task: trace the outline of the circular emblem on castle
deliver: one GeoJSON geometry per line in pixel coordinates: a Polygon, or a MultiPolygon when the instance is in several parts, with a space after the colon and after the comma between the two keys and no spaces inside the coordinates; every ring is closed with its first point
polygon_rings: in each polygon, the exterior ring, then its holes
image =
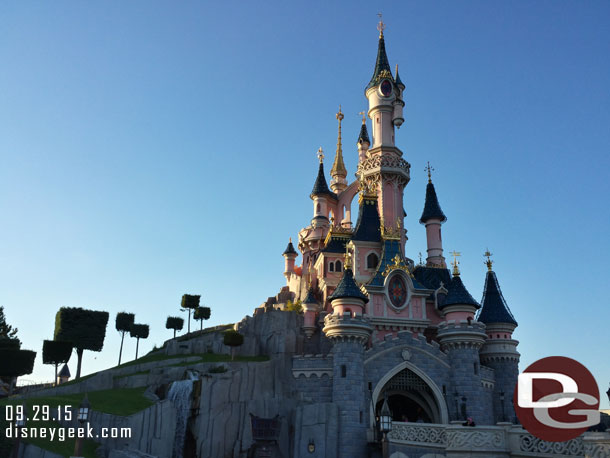
{"type": "Polygon", "coordinates": [[[390,280],[388,286],[388,295],[391,302],[394,307],[399,308],[404,307],[407,297],[407,289],[404,279],[399,275],[394,275],[390,280]]]}

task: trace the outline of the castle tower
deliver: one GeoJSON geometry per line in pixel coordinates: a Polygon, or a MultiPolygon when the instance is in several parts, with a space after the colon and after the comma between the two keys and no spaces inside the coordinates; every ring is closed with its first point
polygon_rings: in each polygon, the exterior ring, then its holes
{"type": "Polygon", "coordinates": [[[402,99],[402,82],[398,85],[391,72],[386,51],[383,31],[385,27],[382,21],[378,27],[380,33],[379,37],[377,58],[373,76],[364,91],[369,103],[368,115],[372,122],[372,144],[365,159],[359,164],[357,175],[361,181],[378,189],[379,205],[379,212],[384,226],[394,228],[399,227],[401,234],[401,250],[404,255],[404,246],[406,239],[404,231],[403,191],[410,179],[410,164],[402,158],[402,152],[395,146],[395,126],[403,124],[402,109],[404,103],[402,99]]]}
{"type": "Polygon", "coordinates": [[[359,161],[361,164],[365,159],[370,146],[370,141],[366,124],[366,112],[359,112],[362,116],[362,125],[359,134],[357,142],[359,161]]]}
{"type": "Polygon", "coordinates": [[[347,171],[345,167],[342,152],[341,123],[344,117],[340,107],[339,111],[336,115],[338,122],[338,135],[335,159],[331,171],[331,190],[335,193],[339,193],[347,187],[347,171]]]}
{"type": "Polygon", "coordinates": [[[426,189],[426,194],[424,210],[420,219],[420,223],[425,225],[427,240],[427,253],[426,266],[431,267],[439,267],[446,268],[445,258],[443,256],[441,229],[441,224],[445,222],[447,218],[441,210],[437,197],[434,186],[431,180],[431,169],[429,162],[426,168],[428,172],[428,183],[426,189]]]}
{"type": "Polygon", "coordinates": [[[492,424],[492,416],[486,407],[486,398],[481,381],[479,351],[485,341],[485,324],[473,321],[474,313],[481,307],[472,297],[465,287],[459,275],[457,259],[454,263],[453,277],[448,288],[448,293],[442,308],[446,321],[440,323],[438,330],[438,337],[442,350],[448,354],[451,366],[450,372],[451,382],[451,390],[447,397],[450,416],[453,420],[465,420],[465,417],[472,417],[477,424],[492,424]]]}
{"type": "Polygon", "coordinates": [[[286,278],[289,285],[290,282],[290,278],[293,273],[294,275],[295,260],[298,254],[294,248],[290,237],[289,242],[286,248],[282,255],[284,256],[285,260],[285,268],[284,275],[286,278]]]}
{"type": "Polygon", "coordinates": [[[310,197],[313,201],[314,205],[314,216],[311,222],[314,229],[318,227],[329,227],[329,222],[328,216],[329,208],[329,201],[337,199],[336,194],[330,191],[327,184],[324,172],[324,163],[323,165],[324,155],[321,147],[318,151],[319,162],[320,162],[318,173],[310,197]]]}
{"type": "Polygon", "coordinates": [[[364,364],[364,346],[369,340],[372,330],[367,318],[363,315],[365,304],[369,299],[355,283],[350,263],[346,260],[346,266],[341,280],[334,292],[329,298],[334,312],[326,316],[323,331],[333,344],[333,382],[332,399],[340,408],[338,448],[340,458],[357,458],[366,456],[367,404],[365,393],[364,364]]]}
{"type": "Polygon", "coordinates": [[[503,296],[495,273],[492,269],[491,253],[486,251],[488,271],[486,277],[481,310],[478,317],[479,321],[485,323],[486,327],[487,338],[480,354],[481,362],[494,370],[496,380],[493,399],[495,421],[508,421],[515,422],[515,416],[513,402],[513,394],[519,373],[518,366],[520,355],[517,349],[518,341],[511,338],[512,334],[518,325],[509,308],[503,296]]]}

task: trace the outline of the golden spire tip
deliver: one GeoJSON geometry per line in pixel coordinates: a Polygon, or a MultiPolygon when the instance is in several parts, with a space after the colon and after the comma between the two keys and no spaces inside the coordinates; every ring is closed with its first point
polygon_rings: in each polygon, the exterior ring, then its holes
{"type": "Polygon", "coordinates": [[[486,251],[483,256],[487,258],[485,262],[488,268],[488,271],[492,272],[492,266],[494,261],[491,260],[491,256],[493,256],[493,254],[488,250],[490,249],[486,249],[486,251]]]}
{"type": "Polygon", "coordinates": [[[322,147],[320,147],[317,152],[317,156],[319,160],[320,163],[323,163],[324,157],[323,151],[322,147]]]}
{"type": "Polygon", "coordinates": [[[459,262],[457,259],[461,254],[460,252],[456,252],[454,249],[454,251],[450,253],[454,258],[454,261],[452,262],[453,266],[453,273],[452,271],[453,276],[459,276],[460,274],[458,266],[459,266],[459,262]]]}
{"type": "Polygon", "coordinates": [[[366,115],[365,111],[360,111],[362,112],[357,113],[362,116],[362,123],[363,125],[366,124],[366,115]]]}
{"type": "Polygon", "coordinates": [[[384,37],[384,36],[383,32],[385,28],[385,24],[383,22],[382,17],[382,13],[379,13],[377,14],[380,20],[378,24],[377,29],[379,32],[379,37],[380,39],[384,37]]]}
{"type": "Polygon", "coordinates": [[[431,168],[430,164],[428,160],[427,165],[424,170],[427,171],[428,175],[428,182],[431,183],[431,171],[432,171],[436,170],[432,167],[431,168]]]}

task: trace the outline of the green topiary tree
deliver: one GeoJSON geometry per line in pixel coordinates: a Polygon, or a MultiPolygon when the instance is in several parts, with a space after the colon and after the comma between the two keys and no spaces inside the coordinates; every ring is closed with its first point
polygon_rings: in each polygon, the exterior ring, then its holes
{"type": "Polygon", "coordinates": [[[181,302],[181,307],[184,312],[184,309],[188,310],[188,332],[190,335],[190,323],[191,311],[199,307],[200,299],[201,295],[193,295],[183,294],[181,302]]]}
{"type": "Polygon", "coordinates": [[[107,324],[109,317],[108,312],[87,310],[80,308],[74,308],[62,307],[57,313],[55,327],[54,340],[68,341],[72,343],[77,352],[78,359],[76,379],[80,379],[83,350],[89,350],[98,352],[102,350],[104,342],[107,324]]]}
{"type": "Polygon", "coordinates": [[[235,348],[242,345],[244,341],[244,336],[238,332],[234,330],[228,330],[224,332],[224,344],[231,347],[231,351],[232,361],[234,358],[235,348]]]}
{"type": "Polygon", "coordinates": [[[137,338],[136,355],[135,359],[138,359],[139,340],[148,338],[149,334],[149,325],[143,324],[132,324],[130,331],[130,336],[133,338],[137,338]]]}
{"type": "Polygon", "coordinates": [[[285,310],[288,311],[293,311],[298,313],[302,313],[303,309],[301,300],[297,300],[296,302],[292,302],[290,299],[286,304],[285,310]]]}
{"type": "Polygon", "coordinates": [[[54,384],[57,384],[58,374],[58,368],[59,364],[64,364],[68,362],[71,356],[72,350],[72,343],[68,342],[51,340],[43,340],[43,364],[51,364],[55,366],[55,375],[54,384]]]}
{"type": "Polygon", "coordinates": [[[167,318],[165,327],[167,328],[165,329],[173,329],[174,333],[174,340],[176,336],[176,331],[179,331],[183,329],[183,326],[184,322],[183,318],[177,317],[171,317],[171,316],[167,318]]]}
{"type": "Polygon", "coordinates": [[[203,320],[207,320],[210,318],[211,314],[211,309],[208,307],[199,307],[195,309],[194,315],[194,319],[200,321],[200,330],[202,330],[203,324],[203,320]]]}
{"type": "Polygon", "coordinates": [[[20,343],[18,339],[0,338],[0,376],[6,377],[10,377],[11,381],[8,395],[12,394],[17,377],[32,373],[36,354],[34,351],[20,349],[20,343]]]}
{"type": "Polygon", "coordinates": [[[134,324],[135,316],[133,313],[120,312],[116,314],[115,326],[116,330],[121,334],[121,341],[119,357],[118,365],[122,364],[121,363],[122,352],[124,339],[125,334],[130,331],[131,327],[134,324]]]}

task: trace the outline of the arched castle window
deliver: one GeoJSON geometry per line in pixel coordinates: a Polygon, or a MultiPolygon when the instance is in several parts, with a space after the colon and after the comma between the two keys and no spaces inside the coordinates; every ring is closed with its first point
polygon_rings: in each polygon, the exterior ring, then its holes
{"type": "Polygon", "coordinates": [[[342,270],[342,264],[340,260],[337,260],[335,264],[335,271],[337,272],[341,272],[342,270]]]}
{"type": "Polygon", "coordinates": [[[321,210],[321,207],[319,202],[316,207],[316,211],[318,214],[321,210]]]}
{"type": "Polygon", "coordinates": [[[370,253],[367,257],[367,269],[372,269],[376,268],[379,262],[378,256],[374,253],[370,253]]]}
{"type": "Polygon", "coordinates": [[[329,264],[329,272],[334,272],[334,263],[332,260],[329,264]]]}

